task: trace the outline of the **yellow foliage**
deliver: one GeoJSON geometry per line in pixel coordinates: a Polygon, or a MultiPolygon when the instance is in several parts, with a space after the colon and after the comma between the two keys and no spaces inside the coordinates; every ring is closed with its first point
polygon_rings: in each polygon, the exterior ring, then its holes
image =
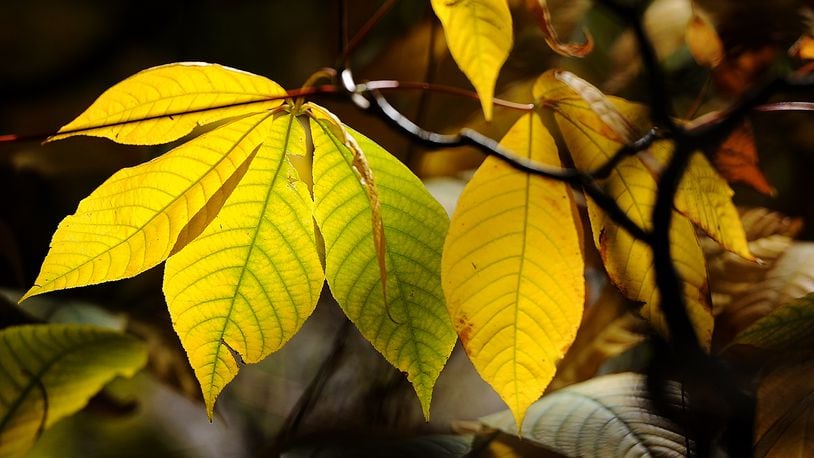
{"type": "MultiPolygon", "coordinates": [[[[477,171],[460,198],[446,239],[442,264],[442,278],[450,315],[463,345],[478,372],[497,392],[510,408],[518,425],[522,424],[526,409],[540,397],[554,375],[557,363],[574,340],[581,319],[585,293],[580,235],[575,222],[576,213],[568,188],[564,183],[523,173],[496,158],[488,158],[477,171]]],[[[556,166],[560,165],[555,143],[536,114],[531,113],[520,118],[503,139],[500,145],[523,157],[556,166]]]]}

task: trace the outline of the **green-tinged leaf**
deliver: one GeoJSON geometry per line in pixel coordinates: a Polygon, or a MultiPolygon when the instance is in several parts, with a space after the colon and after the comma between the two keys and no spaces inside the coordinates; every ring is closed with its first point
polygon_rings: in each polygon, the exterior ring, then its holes
{"type": "Polygon", "coordinates": [[[168,260],[165,271],[164,290],[173,323],[201,385],[210,419],[217,396],[239,370],[234,351],[247,363],[255,363],[277,350],[297,332],[316,305],[324,278],[316,248],[312,212],[313,203],[309,193],[288,160],[288,154],[302,154],[305,143],[304,131],[294,116],[285,113],[274,120],[271,130],[243,178],[228,198],[219,213],[201,235],[168,260]]]}
{"type": "Polygon", "coordinates": [[[51,246],[35,284],[21,299],[50,291],[88,285],[131,277],[153,267],[184,246],[201,232],[217,213],[226,198],[246,171],[260,144],[265,140],[272,122],[271,114],[258,114],[230,123],[192,140],[149,162],[117,172],[80,203],[75,214],[67,217],[61,222],[52,239],[51,246]]]}
{"type": "Polygon", "coordinates": [[[142,344],[131,337],[112,331],[86,325],[66,324],[13,326],[0,331],[0,457],[20,456],[31,447],[41,432],[58,420],[79,410],[106,384],[116,376],[130,377],[146,363],[146,351],[142,344]]]}
{"type": "Polygon", "coordinates": [[[401,163],[375,143],[358,133],[350,131],[365,154],[373,171],[380,203],[386,243],[387,301],[383,298],[380,272],[373,234],[371,204],[365,188],[353,166],[353,155],[334,134],[331,123],[311,120],[311,130],[315,149],[313,169],[315,209],[314,214],[325,243],[326,278],[335,298],[366,339],[393,365],[406,373],[417,393],[425,415],[428,416],[433,386],[455,343],[455,334],[446,311],[440,279],[440,265],[443,239],[449,225],[445,211],[429,194],[418,179],[401,163]]]}
{"type": "Polygon", "coordinates": [[[490,121],[492,115],[492,103],[495,85],[499,72],[512,47],[512,19],[506,0],[432,0],[431,4],[443,27],[448,47],[456,62],[475,88],[480,98],[485,118],[490,121]]]}
{"type": "Polygon", "coordinates": [[[778,351],[814,351],[814,293],[812,293],[776,308],[772,312],[755,322],[739,334],[732,343],[752,345],[760,348],[778,351]]]}
{"type": "Polygon", "coordinates": [[[74,120],[60,129],[59,133],[49,140],[57,140],[77,135],[86,135],[108,138],[119,143],[145,145],[166,143],[182,137],[192,131],[194,127],[232,117],[261,112],[280,105],[287,92],[276,83],[261,76],[215,64],[186,62],[160,66],[141,71],[108,89],[84,112],[74,120]]]}
{"type": "MultiPolygon", "coordinates": [[[[620,457],[675,456],[686,456],[685,438],[679,427],[663,416],[653,407],[644,375],[625,373],[600,377],[566,388],[545,396],[530,407],[522,427],[522,437],[568,456],[616,456],[620,457]]],[[[512,416],[507,410],[482,418],[482,423],[508,433],[516,432],[517,428],[512,416]]],[[[679,384],[671,383],[666,390],[668,402],[677,408],[682,408],[682,394],[679,384]]]]}
{"type": "Polygon", "coordinates": [[[771,458],[804,457],[814,456],[814,386],[811,382],[814,377],[814,360],[808,358],[801,361],[790,361],[771,371],[762,378],[757,394],[757,405],[755,423],[755,456],[771,458]]]}
{"type": "MultiPolygon", "coordinates": [[[[588,211],[595,243],[611,279],[628,298],[643,303],[642,314],[663,334],[667,335],[667,325],[659,308],[660,298],[656,287],[652,252],[647,244],[634,238],[611,219],[589,198],[588,211]]],[[[556,119],[576,167],[582,170],[593,170],[605,164],[622,145],[619,138],[625,138],[621,129],[605,122],[582,97],[558,80],[555,73],[549,72],[541,77],[535,88],[535,97],[555,107],[556,119]]],[[[708,348],[711,341],[713,322],[709,301],[705,261],[690,220],[675,212],[670,235],[673,261],[682,277],[688,313],[701,343],[708,348]]],[[[621,161],[602,184],[606,193],[612,197],[634,223],[649,231],[657,193],[657,183],[651,172],[638,157],[628,157],[621,161]]]]}
{"type": "MultiPolygon", "coordinates": [[[[442,264],[442,280],[450,315],[463,345],[478,372],[497,392],[512,411],[519,425],[529,405],[540,397],[554,375],[557,363],[574,340],[581,319],[585,292],[580,234],[575,222],[576,211],[566,184],[521,172],[497,158],[487,158],[470,181],[460,198],[446,239],[442,264]]],[[[533,161],[560,166],[556,145],[537,114],[531,113],[518,120],[501,142],[501,146],[533,161]]]]}

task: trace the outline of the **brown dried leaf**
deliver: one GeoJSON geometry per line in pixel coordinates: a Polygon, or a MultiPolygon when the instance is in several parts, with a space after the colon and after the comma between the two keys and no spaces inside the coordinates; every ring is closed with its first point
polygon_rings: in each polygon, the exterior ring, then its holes
{"type": "Polygon", "coordinates": [[[747,184],[759,192],[771,196],[775,195],[775,190],[768,182],[758,166],[758,156],[755,144],[754,134],[750,123],[746,122],[732,132],[715,154],[714,163],[717,170],[730,182],[741,182],[747,184]]]}
{"type": "Polygon", "coordinates": [[[582,29],[585,36],[585,42],[581,44],[577,43],[564,43],[560,42],[556,31],[552,23],[550,12],[546,0],[526,0],[527,6],[537,21],[539,26],[543,32],[546,42],[552,50],[561,55],[568,57],[584,57],[592,51],[594,43],[592,35],[586,29],[582,29]]]}

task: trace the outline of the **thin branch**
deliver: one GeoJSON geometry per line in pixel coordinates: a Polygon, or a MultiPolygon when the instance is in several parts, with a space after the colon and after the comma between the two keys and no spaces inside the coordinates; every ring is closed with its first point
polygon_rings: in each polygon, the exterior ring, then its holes
{"type": "Polygon", "coordinates": [[[342,59],[346,68],[351,55],[372,29],[381,19],[397,2],[397,0],[386,0],[362,26],[346,45],[344,48],[342,59]]]}

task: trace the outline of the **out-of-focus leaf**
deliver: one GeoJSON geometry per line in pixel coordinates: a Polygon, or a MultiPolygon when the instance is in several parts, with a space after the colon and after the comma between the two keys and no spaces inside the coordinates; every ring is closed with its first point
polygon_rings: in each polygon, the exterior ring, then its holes
{"type": "Polygon", "coordinates": [[[77,411],[86,405],[89,399],[116,376],[130,377],[146,363],[146,353],[142,344],[131,337],[112,331],[86,325],[64,324],[14,326],[0,331],[0,457],[21,456],[34,442],[41,432],[58,420],[77,411]]]}
{"type": "Polygon", "coordinates": [[[814,39],[809,35],[803,35],[795,42],[789,50],[789,54],[793,57],[803,60],[810,60],[814,59],[814,39]]]}
{"type": "Polygon", "coordinates": [[[254,74],[214,64],[187,62],[154,67],[140,72],[113,86],[104,93],[84,112],[74,120],[60,129],[59,133],[49,139],[56,140],[78,135],[105,137],[119,143],[145,145],[166,143],[181,138],[197,126],[228,118],[261,112],[282,104],[286,91],[275,82],[254,74]],[[275,97],[279,100],[268,100],[275,97]]]}
{"type": "Polygon", "coordinates": [[[789,351],[793,353],[800,351],[807,352],[814,351],[814,292],[788,303],[779,306],[770,313],[759,319],[739,334],[732,343],[737,344],[743,344],[752,345],[764,349],[779,351],[789,351]]]}
{"type": "MultiPolygon", "coordinates": [[[[76,300],[68,300],[60,298],[36,297],[29,300],[25,305],[25,311],[38,320],[51,323],[64,323],[87,324],[118,331],[124,331],[127,324],[127,318],[121,314],[115,314],[95,304],[76,300]]],[[[0,288],[0,295],[15,303],[20,299],[22,292],[0,288]]]]}
{"type": "Polygon", "coordinates": [[[630,302],[620,294],[617,288],[611,285],[606,285],[597,301],[586,309],[576,339],[557,367],[557,372],[548,389],[552,391],[583,381],[595,376],[601,365],[610,358],[620,354],[645,340],[647,336],[647,324],[641,318],[634,316],[630,302]]]}
{"type": "Polygon", "coordinates": [[[728,336],[734,336],[759,319],[767,315],[783,304],[792,302],[796,299],[814,291],[814,243],[808,242],[797,242],[790,246],[767,273],[763,280],[753,284],[742,294],[732,301],[719,318],[722,329],[720,331],[728,336]]]}
{"type": "Polygon", "coordinates": [[[730,134],[715,154],[713,162],[717,170],[730,182],[741,182],[747,184],[759,192],[771,196],[775,194],[775,190],[767,180],[758,166],[758,157],[753,130],[749,121],[743,123],[730,134]]]}
{"type": "MultiPolygon", "coordinates": [[[[603,122],[613,112],[612,119],[618,119],[616,108],[603,103],[604,108],[598,116],[593,108],[596,103],[587,101],[567,85],[553,72],[546,72],[535,85],[535,98],[555,107],[555,116],[577,169],[593,170],[605,164],[622,145],[621,138],[626,138],[619,126],[625,126],[626,122],[603,122]]],[[[660,298],[656,287],[652,253],[645,243],[634,238],[609,218],[592,200],[588,199],[588,212],[595,242],[610,278],[628,298],[644,303],[640,312],[663,334],[667,335],[667,325],[659,308],[660,298]]],[[[682,277],[687,309],[701,344],[708,347],[711,341],[713,322],[709,303],[705,263],[693,228],[688,219],[676,212],[671,229],[672,255],[682,277]]],[[[602,184],[606,191],[637,225],[646,229],[651,228],[651,218],[658,186],[651,172],[638,157],[627,157],[619,163],[602,184]]]]}
{"type": "Polygon", "coordinates": [[[778,212],[759,207],[755,207],[741,210],[741,219],[748,240],[752,241],[775,235],[779,235],[793,238],[797,236],[802,229],[802,220],[798,218],[789,217],[778,212]]]}
{"type": "Polygon", "coordinates": [[[511,15],[506,0],[432,0],[431,4],[442,24],[449,49],[456,62],[475,88],[480,97],[485,119],[491,120],[494,89],[498,74],[510,51],[513,43],[511,15]]]}
{"type": "Polygon", "coordinates": [[[428,416],[433,386],[455,344],[456,336],[446,310],[440,278],[441,254],[448,223],[446,212],[407,168],[374,142],[346,127],[364,153],[375,176],[375,183],[380,201],[385,239],[387,278],[387,302],[383,295],[381,277],[371,221],[371,204],[357,171],[353,167],[353,154],[335,134],[329,122],[311,120],[311,130],[315,149],[313,169],[314,184],[315,218],[325,242],[325,268],[327,281],[336,300],[363,335],[394,367],[406,372],[418,395],[424,414],[428,416]]]}
{"type": "Polygon", "coordinates": [[[411,438],[388,440],[365,438],[355,440],[328,441],[310,440],[308,445],[295,447],[281,454],[281,458],[377,458],[381,457],[408,458],[425,458],[429,457],[448,458],[465,458],[472,450],[472,436],[440,435],[431,435],[411,438]]]}
{"type": "MultiPolygon", "coordinates": [[[[647,389],[645,377],[638,374],[624,373],[600,377],[566,388],[545,396],[530,407],[522,427],[522,437],[568,456],[610,456],[629,457],[652,456],[686,456],[685,438],[678,426],[658,413],[652,405],[651,396],[647,389]]],[[[508,433],[517,431],[512,415],[507,410],[482,418],[482,423],[508,433]]],[[[671,383],[665,390],[670,404],[678,408],[682,407],[682,393],[678,383],[671,383]]]]}
{"type": "Polygon", "coordinates": [[[526,0],[526,5],[532,13],[544,35],[546,42],[552,50],[566,57],[583,57],[592,51],[593,47],[593,37],[584,29],[586,35],[585,42],[581,44],[575,43],[564,43],[560,42],[556,31],[552,23],[549,9],[546,0],[526,0]]]}
{"type": "Polygon", "coordinates": [[[315,307],[324,279],[315,244],[311,196],[288,161],[288,154],[302,154],[305,146],[305,133],[294,116],[283,114],[275,118],[245,175],[226,200],[222,208],[203,233],[167,261],[164,277],[164,291],[173,323],[199,380],[211,420],[216,397],[239,371],[234,352],[246,363],[256,363],[281,347],[296,333],[315,307]]]}
{"type": "Polygon", "coordinates": [[[811,382],[814,377],[814,360],[807,359],[803,361],[795,361],[780,367],[763,377],[758,391],[757,410],[755,426],[755,456],[772,458],[805,457],[814,455],[814,386],[811,382]]]}
{"type": "Polygon", "coordinates": [[[271,114],[259,114],[235,121],[198,137],[149,162],[117,172],[80,203],[75,214],[65,218],[56,230],[39,275],[33,286],[21,299],[50,291],[88,285],[131,277],[153,267],[184,246],[201,232],[217,213],[225,200],[245,173],[259,146],[266,139],[272,120],[271,114]]]}
{"type": "Polygon", "coordinates": [[[710,21],[706,14],[700,11],[696,10],[687,25],[685,39],[691,55],[699,65],[706,67],[713,68],[717,66],[722,60],[724,56],[724,47],[714,25],[710,21]]]}
{"type": "MultiPolygon", "coordinates": [[[[520,172],[499,159],[489,157],[480,167],[461,195],[446,238],[442,263],[442,279],[450,316],[463,345],[479,374],[492,386],[521,423],[526,408],[540,396],[554,375],[556,364],[573,341],[579,324],[584,302],[584,284],[580,234],[575,224],[576,211],[567,186],[563,183],[520,172]]],[[[534,161],[560,166],[556,145],[537,114],[531,113],[521,118],[502,139],[501,146],[534,161]]]]}

